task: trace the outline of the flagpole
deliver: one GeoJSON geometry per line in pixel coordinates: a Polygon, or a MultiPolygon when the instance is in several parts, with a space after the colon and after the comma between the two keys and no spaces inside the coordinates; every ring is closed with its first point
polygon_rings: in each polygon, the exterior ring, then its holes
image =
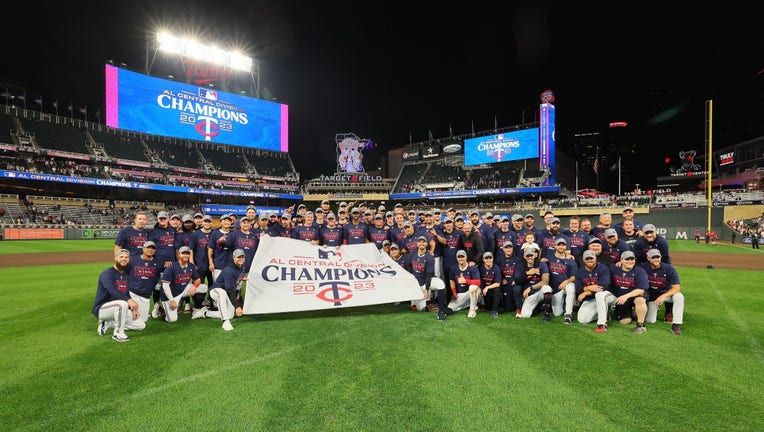
{"type": "Polygon", "coordinates": [[[599,190],[599,148],[597,145],[595,161],[594,163],[596,178],[595,189],[599,190]]]}
{"type": "Polygon", "coordinates": [[[576,199],[576,203],[578,200],[578,195],[577,193],[579,189],[579,164],[578,160],[576,160],[575,165],[575,187],[576,199]]]}
{"type": "Polygon", "coordinates": [[[621,157],[619,154],[618,163],[618,195],[621,196],[621,182],[622,184],[621,175],[622,171],[621,170],[621,157]]]}

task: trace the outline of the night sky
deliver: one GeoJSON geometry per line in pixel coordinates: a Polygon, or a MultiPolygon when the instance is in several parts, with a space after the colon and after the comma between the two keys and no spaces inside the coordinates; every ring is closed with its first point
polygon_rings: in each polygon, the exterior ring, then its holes
{"type": "Polygon", "coordinates": [[[549,88],[556,94],[558,147],[572,152],[576,147],[574,133],[597,131],[607,133],[609,121],[626,121],[630,125],[617,136],[629,182],[648,186],[669,170],[664,158],[676,159],[677,151],[695,149],[704,154],[704,100],[714,99],[715,149],[761,135],[764,41],[757,21],[762,15],[759,5],[727,11],[718,6],[709,11],[671,6],[666,2],[599,8],[566,2],[560,7],[549,1],[517,6],[516,2],[471,2],[449,8],[442,2],[369,2],[162,1],[98,2],[88,1],[57,5],[42,13],[39,5],[28,2],[14,6],[22,9],[1,27],[7,57],[0,71],[0,81],[26,88],[28,104],[42,94],[46,111],[53,112],[51,101],[59,99],[59,112],[71,101],[75,107],[87,106],[91,120],[104,98],[103,64],[109,59],[140,70],[145,61],[147,34],[158,25],[244,48],[261,62],[261,84],[265,92],[290,107],[290,155],[303,179],[335,172],[335,134],[350,132],[376,143],[375,155],[427,138],[430,130],[436,138],[469,133],[473,124],[477,132],[536,119],[540,92],[549,88]]]}

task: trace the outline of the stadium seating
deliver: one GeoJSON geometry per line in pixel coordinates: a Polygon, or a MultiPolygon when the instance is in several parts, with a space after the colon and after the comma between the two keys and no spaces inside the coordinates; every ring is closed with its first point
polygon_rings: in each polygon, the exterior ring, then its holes
{"type": "Polygon", "coordinates": [[[88,155],[92,154],[85,144],[86,138],[82,131],[70,125],[64,124],[59,124],[22,118],[18,118],[24,131],[34,135],[37,145],[41,148],[88,155]]]}
{"type": "Polygon", "coordinates": [[[98,143],[103,145],[104,149],[110,157],[144,162],[150,162],[145,154],[147,149],[144,146],[143,142],[138,139],[114,130],[108,131],[90,130],[89,132],[94,142],[98,143]]]}

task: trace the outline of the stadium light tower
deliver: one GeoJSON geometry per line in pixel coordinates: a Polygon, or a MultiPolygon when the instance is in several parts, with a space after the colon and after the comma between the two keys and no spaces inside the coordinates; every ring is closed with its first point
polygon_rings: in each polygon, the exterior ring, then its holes
{"type": "Polygon", "coordinates": [[[253,58],[240,52],[224,50],[215,45],[202,43],[195,39],[182,38],[167,32],[161,31],[148,37],[146,59],[146,74],[151,76],[151,71],[158,52],[178,57],[182,65],[187,83],[206,86],[215,82],[221,82],[224,90],[227,90],[228,83],[236,72],[250,74],[253,92],[255,97],[260,97],[259,65],[253,58]],[[149,60],[151,48],[153,48],[153,56],[149,60]]]}

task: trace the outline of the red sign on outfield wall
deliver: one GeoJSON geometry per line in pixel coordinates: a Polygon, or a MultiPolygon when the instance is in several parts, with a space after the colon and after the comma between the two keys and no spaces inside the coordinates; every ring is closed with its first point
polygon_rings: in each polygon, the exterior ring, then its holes
{"type": "Polygon", "coordinates": [[[48,229],[39,228],[33,229],[27,229],[7,228],[5,231],[5,238],[9,240],[16,239],[64,239],[64,229],[54,229],[56,228],[48,229]]]}

